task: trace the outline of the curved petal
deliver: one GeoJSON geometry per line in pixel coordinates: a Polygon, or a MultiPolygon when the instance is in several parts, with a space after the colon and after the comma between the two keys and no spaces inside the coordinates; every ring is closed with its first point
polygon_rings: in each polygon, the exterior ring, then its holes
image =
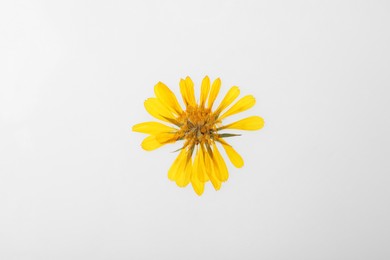
{"type": "Polygon", "coordinates": [[[232,86],[234,87],[231,87],[227,94],[225,96],[216,110],[215,113],[217,115],[227,107],[239,96],[240,92],[239,88],[236,86],[232,86]]]}
{"type": "Polygon", "coordinates": [[[155,136],[152,135],[147,137],[142,141],[141,146],[142,148],[147,151],[151,151],[156,149],[164,145],[164,144],[157,141],[155,136]]]}
{"type": "Polygon", "coordinates": [[[244,162],[241,156],[237,153],[233,147],[226,143],[222,143],[222,145],[224,149],[230,160],[235,167],[239,168],[243,167],[244,163],[244,162]]]}
{"type": "Polygon", "coordinates": [[[195,107],[196,105],[195,97],[194,92],[194,84],[191,79],[190,77],[186,77],[186,79],[181,79],[179,85],[180,85],[180,89],[183,99],[184,102],[186,106],[190,105],[195,107]]]}
{"type": "Polygon", "coordinates": [[[209,95],[210,87],[210,80],[208,76],[205,76],[202,81],[201,87],[200,104],[201,107],[204,107],[204,105],[207,99],[208,93],[209,95]]]}
{"type": "Polygon", "coordinates": [[[145,108],[149,114],[156,118],[161,120],[164,121],[172,123],[176,122],[175,118],[169,110],[163,105],[161,103],[158,98],[148,98],[144,103],[145,108]]]}
{"type": "Polygon", "coordinates": [[[198,169],[199,167],[199,157],[200,151],[197,149],[195,153],[193,164],[193,170],[194,174],[196,174],[200,171],[198,169]]]}
{"type": "Polygon", "coordinates": [[[194,88],[194,84],[192,80],[188,75],[185,79],[186,84],[188,91],[190,104],[194,106],[196,105],[196,101],[194,88]]]}
{"type": "Polygon", "coordinates": [[[250,116],[252,117],[245,118],[243,119],[227,125],[220,128],[217,130],[228,129],[249,130],[257,130],[261,129],[264,125],[264,121],[261,117],[257,116],[250,116]]]}
{"type": "Polygon", "coordinates": [[[251,95],[246,95],[248,96],[245,96],[235,103],[232,107],[219,117],[220,121],[221,120],[227,117],[244,111],[254,106],[256,102],[255,98],[251,95]]]}
{"type": "Polygon", "coordinates": [[[220,189],[221,187],[221,182],[216,176],[216,171],[218,171],[218,167],[217,169],[214,164],[212,159],[211,159],[209,154],[206,152],[204,153],[205,157],[205,165],[208,176],[213,186],[216,191],[220,189]]]}
{"type": "Polygon", "coordinates": [[[186,187],[189,183],[191,179],[192,171],[192,158],[187,156],[187,157],[184,161],[183,165],[180,167],[179,168],[178,174],[176,180],[176,184],[180,187],[186,187]]]}
{"type": "Polygon", "coordinates": [[[181,164],[182,164],[186,157],[186,152],[183,148],[173,163],[168,172],[168,177],[171,181],[175,181],[178,174],[178,170],[181,164]]]}
{"type": "Polygon", "coordinates": [[[211,89],[211,90],[208,101],[208,108],[210,108],[211,109],[220,90],[221,85],[221,81],[220,78],[217,78],[213,83],[211,89]]]}
{"type": "Polygon", "coordinates": [[[203,172],[205,175],[203,168],[202,170],[201,157],[202,151],[200,149],[196,149],[198,150],[196,151],[193,163],[193,171],[192,175],[195,176],[196,174],[196,179],[199,180],[200,180],[200,175],[203,175],[203,172]]]}
{"type": "Polygon", "coordinates": [[[170,143],[177,141],[178,136],[174,133],[158,133],[156,136],[156,140],[161,143],[163,144],[170,143]]]}
{"type": "Polygon", "coordinates": [[[213,160],[215,164],[215,165],[218,169],[217,176],[219,180],[223,182],[227,180],[229,176],[227,167],[225,162],[217,147],[215,143],[213,145],[213,153],[214,157],[213,160]]]}
{"type": "Polygon", "coordinates": [[[197,176],[197,175],[193,173],[191,177],[191,183],[194,190],[197,194],[197,195],[201,196],[202,195],[204,191],[204,187],[205,183],[200,181],[197,176]]]}
{"type": "Polygon", "coordinates": [[[154,86],[154,91],[156,96],[161,102],[164,105],[172,112],[177,113],[175,114],[180,115],[183,111],[180,105],[179,104],[177,99],[175,95],[164,83],[160,82],[159,82],[154,86]]]}
{"type": "Polygon", "coordinates": [[[200,148],[197,155],[198,156],[197,167],[197,171],[198,179],[202,182],[206,182],[210,179],[209,178],[207,174],[205,163],[204,152],[203,146],[201,146],[201,150],[200,148]]]}
{"type": "Polygon", "coordinates": [[[178,130],[174,128],[158,122],[144,122],[135,125],[132,127],[132,131],[149,134],[151,135],[155,135],[159,133],[167,133],[174,132],[178,131],[178,130]]]}

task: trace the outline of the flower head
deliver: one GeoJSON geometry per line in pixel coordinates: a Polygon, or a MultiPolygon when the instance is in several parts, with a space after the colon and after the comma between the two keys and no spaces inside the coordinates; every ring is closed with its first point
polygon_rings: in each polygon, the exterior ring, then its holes
{"type": "Polygon", "coordinates": [[[154,117],[169,124],[169,125],[158,122],[146,122],[134,125],[132,131],[148,134],[141,144],[142,148],[148,151],[156,149],[166,144],[178,141],[184,141],[183,146],[178,150],[179,154],[168,171],[168,178],[173,181],[180,187],[184,187],[191,183],[195,192],[199,195],[203,194],[205,182],[210,181],[215,189],[219,190],[222,182],[228,181],[228,170],[225,162],[216,144],[218,143],[222,146],[231,162],[236,168],[241,168],[244,163],[242,158],[231,145],[226,142],[224,138],[239,136],[239,134],[229,133],[223,133],[226,129],[249,130],[260,130],[264,125],[264,121],[261,117],[253,116],[225,125],[222,121],[227,117],[242,112],[254,106],[255,98],[251,95],[244,96],[234,104],[230,106],[240,93],[239,88],[235,86],[231,87],[217,108],[212,109],[221,86],[221,81],[218,77],[211,85],[208,75],[202,80],[199,102],[196,102],[194,91],[194,84],[190,77],[180,80],[180,90],[185,107],[184,111],[173,92],[161,81],[156,84],[154,90],[156,97],[147,99],[144,104],[147,111],[154,117]]]}

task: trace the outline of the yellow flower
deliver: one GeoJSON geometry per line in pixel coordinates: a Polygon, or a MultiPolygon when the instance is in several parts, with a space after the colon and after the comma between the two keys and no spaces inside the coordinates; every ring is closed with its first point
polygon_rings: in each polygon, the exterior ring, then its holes
{"type": "Polygon", "coordinates": [[[170,126],[159,122],[146,122],[134,125],[132,131],[148,134],[141,144],[143,149],[150,151],[160,147],[165,144],[180,141],[185,141],[179,153],[168,172],[168,178],[173,181],[180,187],[185,187],[191,182],[194,190],[198,195],[202,195],[205,183],[210,181],[215,189],[219,190],[222,182],[228,181],[228,170],[224,160],[217,147],[216,142],[222,146],[231,162],[236,168],[241,168],[244,163],[242,158],[231,145],[226,142],[224,138],[240,135],[220,132],[226,129],[251,130],[260,130],[264,125],[264,121],[261,117],[253,116],[225,125],[221,122],[227,117],[244,111],[255,105],[255,98],[251,95],[244,96],[228,109],[227,109],[239,95],[241,90],[236,86],[231,87],[217,108],[213,110],[213,106],[221,86],[221,81],[218,77],[210,86],[210,80],[207,75],[202,82],[199,102],[197,104],[194,92],[194,84],[190,77],[180,80],[180,90],[185,106],[185,110],[183,110],[173,92],[163,82],[159,82],[154,86],[155,97],[147,99],[144,104],[147,111],[155,118],[170,124],[170,126]]]}

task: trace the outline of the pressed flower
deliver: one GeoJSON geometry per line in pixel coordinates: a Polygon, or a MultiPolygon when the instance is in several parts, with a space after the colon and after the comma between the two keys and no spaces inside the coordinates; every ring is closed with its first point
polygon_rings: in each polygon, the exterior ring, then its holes
{"type": "Polygon", "coordinates": [[[141,144],[142,148],[148,151],[156,149],[166,144],[178,141],[183,141],[181,148],[177,150],[178,154],[168,172],[168,178],[173,181],[180,187],[184,187],[191,183],[194,190],[198,195],[203,195],[205,183],[210,181],[215,190],[219,190],[222,183],[228,180],[229,175],[226,163],[218,148],[217,143],[222,147],[232,164],[238,168],[243,167],[244,161],[240,155],[225,139],[230,137],[239,136],[240,134],[223,132],[228,129],[247,130],[260,130],[264,125],[264,120],[258,116],[251,116],[229,124],[223,124],[223,120],[230,116],[247,110],[255,105],[255,98],[251,95],[244,96],[233,104],[241,92],[237,86],[231,87],[217,107],[213,109],[214,103],[219,93],[222,81],[218,78],[211,83],[207,75],[201,82],[199,102],[196,101],[194,84],[190,77],[180,80],[179,85],[185,108],[181,107],[174,93],[163,83],[159,82],[155,85],[154,90],[156,97],[148,98],[144,103],[145,109],[154,117],[170,125],[159,122],[146,122],[134,125],[132,131],[148,134],[141,144]]]}

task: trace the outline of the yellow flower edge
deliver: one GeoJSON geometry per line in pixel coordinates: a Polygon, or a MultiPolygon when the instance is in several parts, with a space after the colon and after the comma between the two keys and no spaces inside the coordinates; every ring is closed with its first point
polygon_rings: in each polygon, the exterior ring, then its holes
{"type": "Polygon", "coordinates": [[[229,137],[239,136],[239,134],[220,132],[227,129],[244,130],[258,130],[264,127],[264,120],[258,116],[251,116],[226,125],[221,121],[230,116],[247,110],[255,105],[256,101],[252,95],[244,96],[232,105],[240,93],[239,87],[235,86],[230,88],[216,109],[213,106],[221,87],[221,81],[218,77],[211,83],[208,76],[204,77],[201,84],[199,102],[196,102],[194,84],[189,76],[179,82],[180,90],[185,107],[183,110],[174,93],[163,82],[158,82],[154,88],[155,97],[149,98],[144,102],[145,108],[150,115],[164,123],[152,121],[137,124],[132,127],[133,131],[149,135],[141,143],[142,148],[147,151],[152,151],[166,144],[184,140],[183,146],[178,150],[179,154],[168,171],[168,178],[180,187],[186,187],[190,182],[194,190],[199,196],[203,194],[205,183],[210,181],[215,190],[220,190],[222,182],[228,181],[229,174],[226,164],[218,148],[217,143],[222,147],[232,164],[238,168],[243,167],[244,161],[240,155],[225,139],[229,137]]]}

